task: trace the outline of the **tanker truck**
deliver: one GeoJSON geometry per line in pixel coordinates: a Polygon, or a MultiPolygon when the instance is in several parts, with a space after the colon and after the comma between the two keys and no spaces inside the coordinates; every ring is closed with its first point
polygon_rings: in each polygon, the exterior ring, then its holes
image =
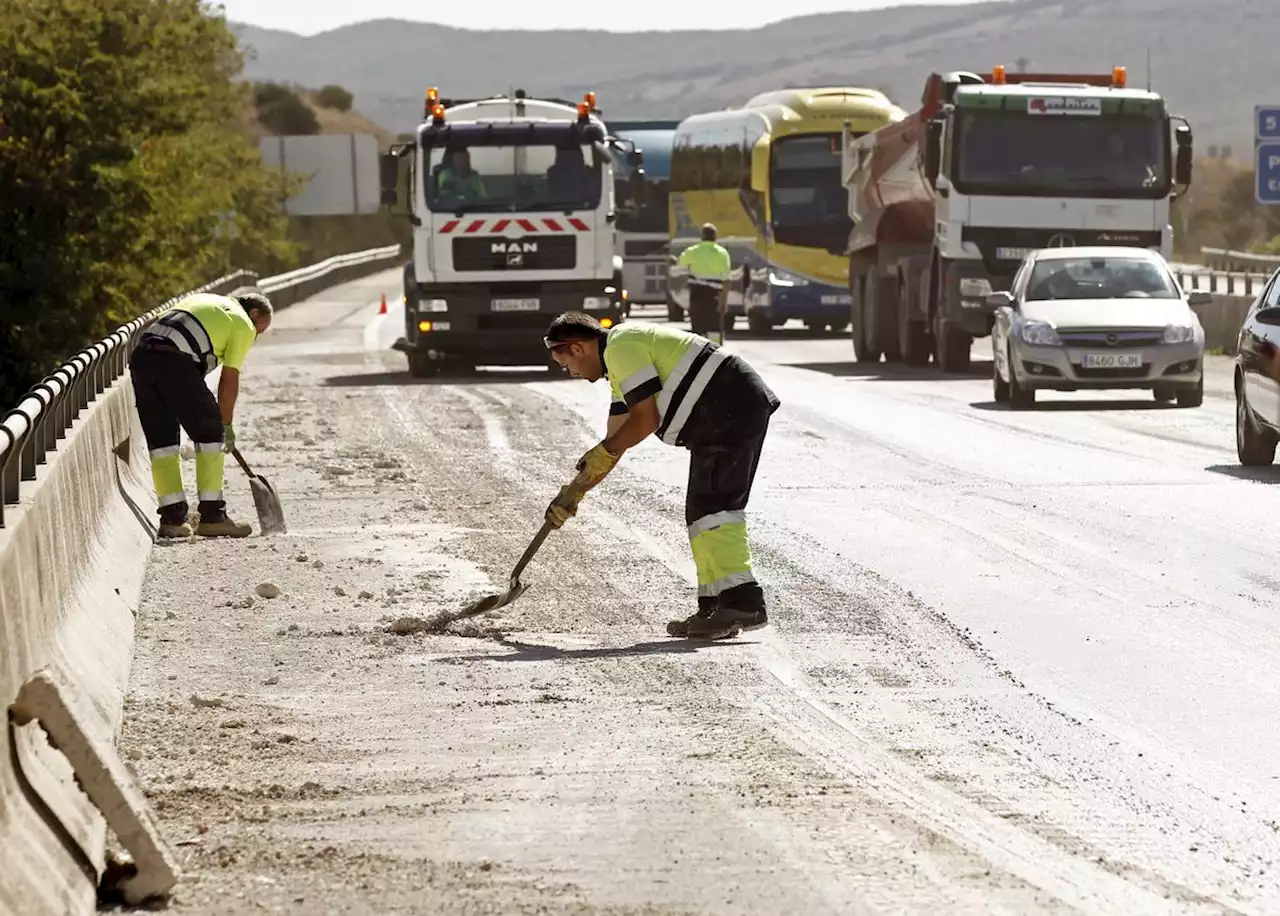
{"type": "Polygon", "coordinates": [[[902,361],[911,366],[925,366],[931,357],[942,372],[966,372],[973,339],[989,336],[994,316],[985,301],[990,292],[1007,290],[1026,253],[1044,248],[1110,244],[1146,247],[1172,257],[1171,200],[1190,186],[1193,136],[1185,119],[1168,113],[1164,98],[1152,91],[1128,88],[1123,66],[1103,75],[1008,73],[998,65],[985,78],[972,72],[933,73],[926,82],[919,111],[861,138],[846,124],[842,142],[842,169],[853,226],[848,243],[852,345],[857,362],[902,361]]]}

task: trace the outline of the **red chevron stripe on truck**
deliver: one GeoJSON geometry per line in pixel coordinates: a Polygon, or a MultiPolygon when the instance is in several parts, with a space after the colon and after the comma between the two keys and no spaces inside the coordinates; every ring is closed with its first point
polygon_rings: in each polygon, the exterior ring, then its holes
{"type": "Polygon", "coordinates": [[[563,220],[547,218],[536,219],[512,218],[461,220],[450,220],[443,224],[439,231],[443,234],[449,234],[459,230],[463,234],[476,234],[487,228],[489,234],[501,233],[513,224],[527,233],[550,232],[565,232],[567,227],[578,232],[589,232],[589,227],[585,222],[575,217],[571,217],[563,220]]]}

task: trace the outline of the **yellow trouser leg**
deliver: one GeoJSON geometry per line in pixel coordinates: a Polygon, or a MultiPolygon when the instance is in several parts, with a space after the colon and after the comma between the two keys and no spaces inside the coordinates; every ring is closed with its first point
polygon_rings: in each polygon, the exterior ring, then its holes
{"type": "MultiPolygon", "coordinates": [[[[698,573],[699,597],[718,596],[729,588],[754,582],[745,521],[723,521],[708,530],[703,519],[690,526],[691,544],[698,573]]],[[[741,513],[732,513],[739,518],[741,513]]]]}
{"type": "Polygon", "coordinates": [[[198,496],[200,502],[223,502],[224,466],[225,458],[222,448],[222,443],[196,443],[196,469],[198,496]]]}
{"type": "Polygon", "coordinates": [[[155,490],[160,507],[186,502],[181,470],[179,446],[156,448],[150,452],[151,468],[155,490]]]}

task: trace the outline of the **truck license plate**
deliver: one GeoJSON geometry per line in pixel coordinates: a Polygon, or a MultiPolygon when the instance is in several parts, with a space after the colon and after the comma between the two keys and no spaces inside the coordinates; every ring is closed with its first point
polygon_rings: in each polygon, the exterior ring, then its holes
{"type": "Polygon", "coordinates": [[[1085,354],[1082,360],[1082,367],[1087,368],[1105,369],[1120,368],[1139,368],[1143,365],[1142,360],[1142,355],[1138,353],[1126,354],[1104,353],[1106,354],[1085,354]]]}
{"type": "Polygon", "coordinates": [[[538,311],[540,307],[540,300],[536,298],[493,298],[491,302],[492,311],[538,311]]]}

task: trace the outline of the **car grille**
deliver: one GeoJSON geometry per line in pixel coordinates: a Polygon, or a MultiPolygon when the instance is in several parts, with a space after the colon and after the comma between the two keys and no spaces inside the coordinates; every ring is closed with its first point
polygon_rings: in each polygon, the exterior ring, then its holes
{"type": "Polygon", "coordinates": [[[1076,348],[1089,348],[1103,350],[1145,347],[1159,344],[1162,339],[1162,331],[1147,329],[1133,330],[1065,330],[1059,329],[1059,336],[1065,346],[1076,348]]]}
{"type": "Polygon", "coordinates": [[[1137,368],[1085,368],[1078,364],[1073,364],[1073,368],[1077,377],[1081,379],[1094,379],[1098,380],[1117,379],[1134,379],[1145,378],[1148,374],[1150,366],[1146,364],[1137,368]]]}
{"type": "Polygon", "coordinates": [[[576,265],[577,235],[537,235],[519,239],[508,239],[498,236],[454,239],[452,243],[453,266],[456,271],[512,271],[573,269],[576,265]]]}

